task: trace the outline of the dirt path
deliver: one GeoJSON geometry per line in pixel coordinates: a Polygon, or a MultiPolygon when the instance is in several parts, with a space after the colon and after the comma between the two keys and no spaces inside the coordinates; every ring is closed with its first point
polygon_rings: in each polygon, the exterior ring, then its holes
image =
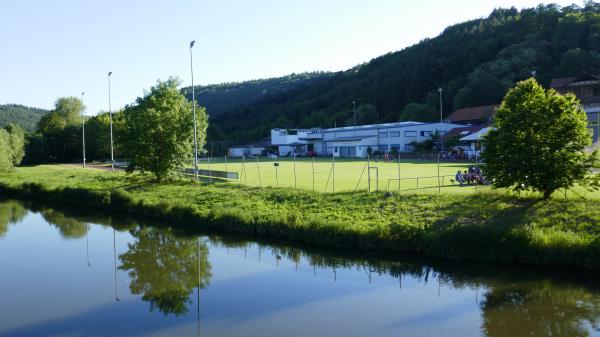
{"type": "MultiPolygon", "coordinates": [[[[86,168],[101,170],[105,171],[109,171],[111,170],[111,166],[106,164],[94,163],[86,163],[86,168]]],[[[81,167],[81,164],[63,164],[66,166],[77,167],[81,167]]],[[[117,167],[115,167],[115,171],[125,171],[125,169],[117,167]]]]}

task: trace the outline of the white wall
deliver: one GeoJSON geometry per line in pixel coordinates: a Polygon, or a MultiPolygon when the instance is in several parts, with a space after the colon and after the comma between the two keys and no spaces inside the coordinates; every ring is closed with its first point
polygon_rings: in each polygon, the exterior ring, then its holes
{"type": "Polygon", "coordinates": [[[232,157],[239,157],[252,155],[254,156],[259,155],[263,154],[261,153],[266,149],[263,147],[237,147],[235,148],[230,148],[229,151],[229,156],[232,157]]]}
{"type": "Polygon", "coordinates": [[[288,135],[287,130],[285,129],[274,129],[272,130],[271,131],[271,144],[276,145],[282,145],[295,143],[299,142],[299,137],[296,133],[296,135],[288,135]]]}
{"type": "MultiPolygon", "coordinates": [[[[349,147],[353,146],[357,147],[356,157],[365,157],[367,147],[371,147],[373,151],[379,150],[380,146],[387,152],[391,151],[392,146],[397,146],[400,152],[413,152],[409,144],[413,142],[422,142],[431,138],[431,135],[437,132],[446,133],[451,130],[458,127],[465,127],[464,125],[447,123],[427,123],[405,122],[403,123],[380,124],[378,125],[327,129],[319,130],[322,137],[322,141],[314,141],[315,145],[315,152],[320,155],[337,155],[334,152],[334,147],[349,147]],[[345,138],[348,137],[369,137],[362,140],[354,141],[341,141],[335,142],[334,139],[345,138]]],[[[314,130],[298,130],[299,135],[288,135],[286,129],[275,129],[271,131],[272,140],[272,144],[277,145],[282,145],[300,142],[298,138],[304,138],[314,130]]],[[[293,147],[280,147],[281,154],[293,151],[293,147]]],[[[341,155],[338,151],[337,156],[341,155]]]]}

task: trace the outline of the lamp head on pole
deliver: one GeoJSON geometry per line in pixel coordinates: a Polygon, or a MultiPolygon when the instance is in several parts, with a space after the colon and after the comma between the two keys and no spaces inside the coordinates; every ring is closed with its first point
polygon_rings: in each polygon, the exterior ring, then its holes
{"type": "Polygon", "coordinates": [[[112,74],[112,72],[109,72],[108,74],[109,78],[112,74]]]}
{"type": "Polygon", "coordinates": [[[442,88],[439,88],[438,91],[439,92],[441,93],[443,90],[442,88]]]}
{"type": "Polygon", "coordinates": [[[194,46],[195,42],[195,40],[192,40],[190,43],[190,48],[192,48],[194,46]]]}
{"type": "Polygon", "coordinates": [[[81,92],[82,97],[84,94],[85,96],[85,92],[81,92]]]}

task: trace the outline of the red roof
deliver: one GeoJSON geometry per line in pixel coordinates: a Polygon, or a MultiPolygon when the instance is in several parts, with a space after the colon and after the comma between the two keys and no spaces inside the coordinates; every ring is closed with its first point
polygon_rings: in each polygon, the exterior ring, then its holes
{"type": "Polygon", "coordinates": [[[482,106],[466,108],[458,109],[447,118],[448,121],[453,122],[461,122],[477,120],[485,121],[489,120],[491,116],[495,113],[499,106],[500,105],[489,105],[487,106],[482,106]]]}

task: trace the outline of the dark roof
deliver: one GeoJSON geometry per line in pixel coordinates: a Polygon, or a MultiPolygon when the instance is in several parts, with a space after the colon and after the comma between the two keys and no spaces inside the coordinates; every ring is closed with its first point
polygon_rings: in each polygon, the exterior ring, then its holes
{"type": "Polygon", "coordinates": [[[448,121],[452,122],[456,122],[478,120],[488,120],[496,111],[499,105],[489,105],[487,106],[482,106],[466,108],[459,109],[452,113],[447,119],[448,121]]]}
{"type": "Polygon", "coordinates": [[[453,138],[458,137],[462,138],[475,133],[479,131],[484,128],[486,127],[482,126],[472,126],[470,127],[461,127],[455,128],[451,130],[444,135],[444,138],[449,140],[453,138]]]}
{"type": "Polygon", "coordinates": [[[577,77],[571,77],[567,78],[564,78],[552,79],[550,86],[550,88],[554,88],[554,89],[563,87],[572,82],[577,77]]]}
{"type": "Polygon", "coordinates": [[[573,77],[562,78],[554,79],[551,81],[550,88],[556,89],[559,88],[565,87],[571,83],[573,82],[586,81],[596,81],[600,80],[600,76],[583,72],[577,76],[573,77]]]}

